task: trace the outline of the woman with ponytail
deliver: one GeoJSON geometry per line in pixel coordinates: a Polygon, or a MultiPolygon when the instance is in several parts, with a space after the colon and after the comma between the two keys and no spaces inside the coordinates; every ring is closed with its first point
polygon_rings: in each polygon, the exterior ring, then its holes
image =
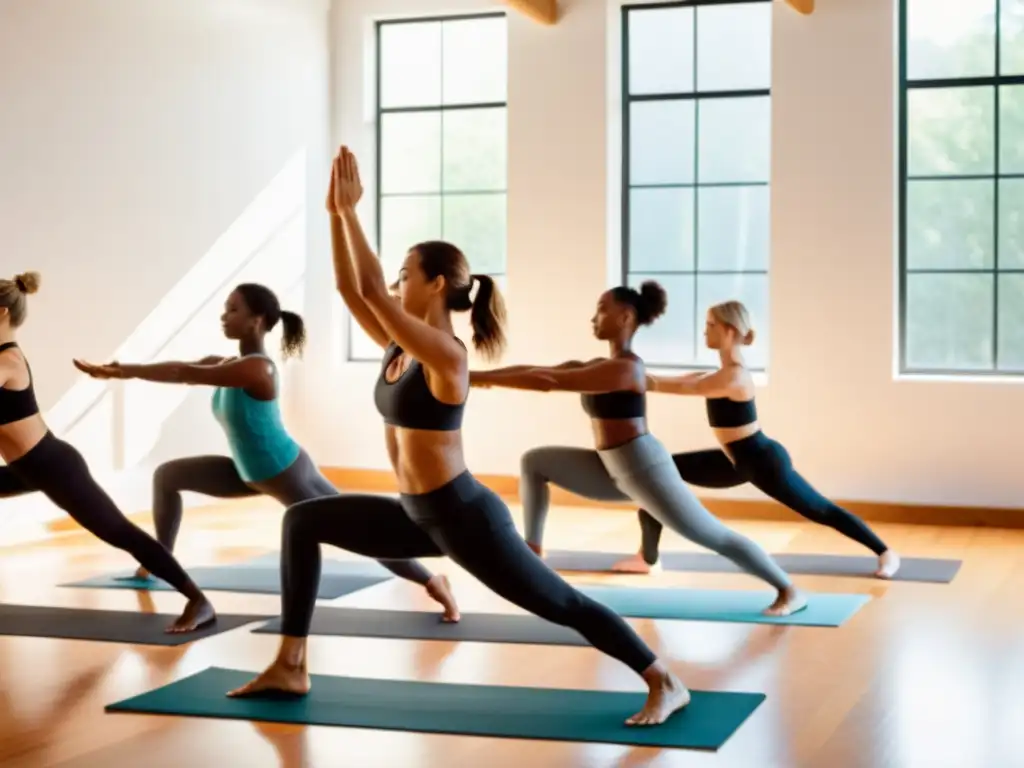
{"type": "MultiPolygon", "coordinates": [[[[653,392],[705,397],[708,420],[721,448],[676,454],[672,458],[684,482],[701,487],[728,488],[750,483],[767,495],[811,521],[828,526],[873,552],[879,558],[875,577],[891,580],[900,567],[900,557],[873,532],[865,522],[820,494],[795,470],[790,456],[782,444],[764,434],[760,427],[754,399],[754,381],[743,360],[742,347],[753,343],[754,333],[748,311],[740,301],[728,301],[711,306],[706,316],[705,339],[708,348],[719,352],[721,366],[713,372],[699,372],[677,377],[648,376],[647,386],[653,392]]],[[[640,509],[641,546],[638,554],[614,565],[613,570],[634,573],[648,573],[658,564],[662,526],[649,512],[640,509]]]]}
{"type": "Polygon", "coordinates": [[[36,292],[40,281],[38,273],[28,271],[9,280],[0,278],[0,460],[0,499],[41,492],[85,529],[106,543],[127,552],[184,596],[188,602],[184,611],[165,631],[172,633],[188,633],[214,622],[217,616],[212,605],[166,547],[128,520],[110,497],[93,478],[87,463],[78,450],[52,433],[41,415],[34,391],[34,379],[26,357],[15,338],[27,315],[27,296],[36,292]]]}
{"type": "Polygon", "coordinates": [[[386,284],[380,263],[367,242],[354,208],[363,193],[355,158],[344,147],[335,160],[328,200],[337,286],[355,320],[385,352],[375,390],[375,404],[385,423],[385,439],[398,480],[399,498],[371,495],[341,495],[294,505],[285,513],[282,638],[277,658],[260,676],[228,695],[243,696],[269,690],[304,695],[310,688],[305,650],[320,576],[320,545],[327,544],[373,557],[447,556],[503,598],[551,622],[572,627],[603,652],[629,665],[646,681],[650,695],[644,708],[626,722],[635,725],[658,725],[689,702],[689,692],[617,614],[575,590],[537,558],[518,535],[505,502],[473,477],[464,460],[461,429],[463,413],[470,387],[468,349],[453,333],[452,312],[470,311],[474,348],[487,357],[497,357],[504,345],[502,298],[490,278],[471,274],[465,255],[452,244],[433,240],[411,247],[400,270],[397,302],[386,284]]]}
{"type": "Polygon", "coordinates": [[[595,337],[609,344],[609,356],[585,363],[573,361],[552,368],[523,366],[471,373],[473,386],[580,392],[583,410],[590,416],[596,450],[568,447],[544,447],[529,451],[522,457],[520,488],[528,543],[537,554],[542,554],[541,538],[549,504],[549,482],[592,500],[631,500],[645,507],[650,517],[690,540],[728,558],[745,571],[771,585],[777,592],[777,599],[763,611],[768,616],[786,616],[806,607],[806,599],[774,560],[753,541],[726,527],[702,505],[682,480],[669,451],[647,429],[645,395],[648,380],[642,360],[631,350],[636,330],[654,322],[667,309],[666,291],[655,281],[645,281],[638,290],[623,286],[606,291],[599,299],[591,324],[595,337]]]}
{"type": "MultiPolygon", "coordinates": [[[[182,492],[189,491],[219,498],[237,498],[266,495],[286,506],[305,500],[339,494],[336,488],[324,477],[305,450],[290,436],[283,423],[279,405],[280,385],[277,367],[265,350],[265,336],[281,323],[283,357],[301,356],[306,340],[304,321],[298,314],[282,310],[277,296],[268,287],[251,282],[238,285],[227,299],[221,320],[224,336],[239,343],[239,354],[235,357],[208,356],[194,363],[166,362],[143,365],[113,364],[97,365],[75,360],[78,369],[96,378],[138,379],[152,382],[214,386],[211,409],[227,436],[231,456],[207,455],[173,460],[160,465],[154,473],[153,488],[154,523],[159,541],[172,551],[183,515],[182,492]]],[[[444,606],[446,616],[458,616],[445,576],[434,576],[417,561],[402,560],[380,562],[396,575],[424,586],[432,597],[444,606]]],[[[147,568],[139,567],[136,578],[148,578],[147,568]]]]}

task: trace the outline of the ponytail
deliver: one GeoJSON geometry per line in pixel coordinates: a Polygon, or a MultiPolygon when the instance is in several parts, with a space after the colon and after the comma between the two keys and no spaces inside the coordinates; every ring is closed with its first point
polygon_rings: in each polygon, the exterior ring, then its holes
{"type": "Polygon", "coordinates": [[[292,312],[282,310],[280,314],[282,326],[282,353],[284,358],[295,356],[301,357],[306,343],[306,331],[304,322],[301,316],[292,312]]]}
{"type": "Polygon", "coordinates": [[[498,359],[506,346],[504,327],[506,319],[506,311],[502,295],[490,276],[481,274],[473,274],[470,279],[478,284],[476,295],[471,304],[470,317],[473,333],[472,340],[475,349],[488,359],[498,359]]]}

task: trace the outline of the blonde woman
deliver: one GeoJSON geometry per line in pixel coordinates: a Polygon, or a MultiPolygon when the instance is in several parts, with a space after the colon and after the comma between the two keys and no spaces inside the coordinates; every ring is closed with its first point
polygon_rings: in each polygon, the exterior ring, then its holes
{"type": "MultiPolygon", "coordinates": [[[[653,392],[705,397],[709,422],[722,448],[674,455],[673,460],[683,479],[693,485],[718,488],[733,487],[749,482],[767,495],[811,521],[828,526],[871,550],[879,559],[876,577],[890,579],[899,569],[900,559],[863,521],[824,497],[796,472],[786,449],[761,431],[756,411],[753,379],[744,362],[742,348],[753,343],[754,333],[747,308],[736,300],[713,305],[707,312],[705,334],[707,347],[719,351],[720,367],[717,371],[693,373],[679,377],[646,376],[648,389],[653,392]]],[[[616,571],[647,573],[658,563],[662,524],[642,508],[639,513],[642,536],[641,550],[638,554],[614,565],[616,571]]]]}

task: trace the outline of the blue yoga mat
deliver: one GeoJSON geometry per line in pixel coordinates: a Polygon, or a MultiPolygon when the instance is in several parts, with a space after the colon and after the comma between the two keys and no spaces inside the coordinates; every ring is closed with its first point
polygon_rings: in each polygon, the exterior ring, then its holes
{"type": "Polygon", "coordinates": [[[225,693],[251,680],[257,673],[212,667],[163,687],[105,707],[107,711],[250,720],[294,724],[353,727],[420,732],[712,750],[719,749],[765,699],[765,694],[693,691],[691,704],[658,727],[628,727],[623,721],[642,708],[646,695],[639,693],[436,683],[312,675],[312,692],[304,698],[267,697],[240,699],[228,698],[225,693]]]}
{"type": "Polygon", "coordinates": [[[792,625],[827,627],[839,627],[872,599],[867,594],[807,593],[808,604],[805,609],[785,617],[762,616],[761,611],[775,601],[776,592],[764,590],[754,591],[669,588],[664,589],[593,586],[577,586],[581,591],[627,618],[635,618],[792,625]]]}
{"type": "MultiPolygon", "coordinates": [[[[202,590],[264,594],[280,594],[281,584],[278,553],[270,553],[254,559],[230,565],[187,568],[188,573],[202,590]]],[[[394,575],[374,560],[336,560],[324,559],[317,598],[325,600],[338,598],[391,579],[394,575]]],[[[174,591],[171,586],[156,578],[144,579],[135,578],[133,570],[102,575],[62,585],[62,587],[174,591]]]]}

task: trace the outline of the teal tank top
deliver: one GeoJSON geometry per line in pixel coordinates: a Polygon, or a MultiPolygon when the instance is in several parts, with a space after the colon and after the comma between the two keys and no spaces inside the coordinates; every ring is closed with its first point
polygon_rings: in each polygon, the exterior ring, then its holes
{"type": "MultiPolygon", "coordinates": [[[[277,397],[268,401],[259,400],[249,395],[243,388],[215,388],[212,399],[212,408],[214,415],[226,434],[233,459],[242,479],[248,482],[258,482],[272,478],[288,468],[298,457],[302,447],[289,435],[283,423],[277,397]]],[[[276,365],[274,369],[275,389],[278,381],[276,365]]]]}

